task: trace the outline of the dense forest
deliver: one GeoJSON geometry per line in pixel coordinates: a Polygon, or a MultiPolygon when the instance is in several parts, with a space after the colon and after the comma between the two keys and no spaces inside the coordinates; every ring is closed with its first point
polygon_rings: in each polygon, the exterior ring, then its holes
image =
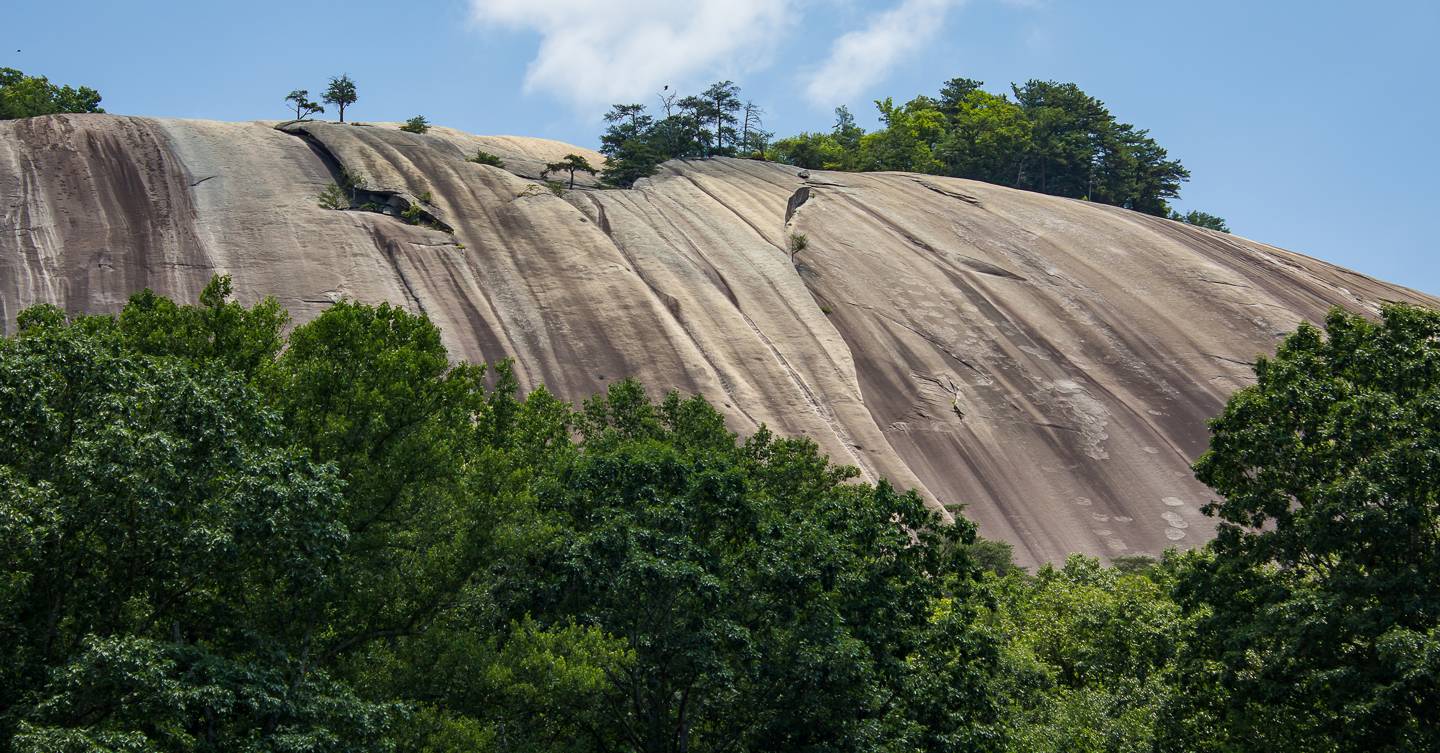
{"type": "Polygon", "coordinates": [[[921,95],[899,105],[891,97],[876,101],[882,127],[867,134],[846,107],[837,108],[835,126],[828,132],[805,133],[777,140],[763,128],[763,109],[741,98],[733,81],[718,82],[696,96],[679,97],[666,90],[660,96],[663,113],[653,117],[642,103],[618,104],[604,117],[610,125],[601,138],[601,152],[607,156],[606,180],[625,187],[650,174],[665,160],[729,156],[757,157],[805,168],[847,171],[904,171],[981,180],[995,184],[1114,205],[1228,232],[1224,219],[1204,212],[1176,213],[1166,200],[1177,198],[1190,173],[1144,130],[1118,120],[1101,101],[1087,94],[1074,84],[1034,80],[1011,87],[1011,95],[988,93],[979,81],[957,77],[946,82],[936,97],[921,95]]]}
{"type": "Polygon", "coordinates": [[[22,311],[0,354],[0,751],[593,751],[598,752],[991,751],[1078,753],[1162,751],[1421,751],[1440,745],[1440,312],[1391,305],[1379,322],[1340,312],[1292,334],[1212,423],[1212,445],[1195,470],[1225,500],[1206,509],[1220,520],[1220,537],[1199,551],[1102,563],[1082,557],[1030,574],[1012,566],[1005,545],[980,539],[965,518],[944,526],[915,493],[856,480],[856,470],[831,464],[808,439],[733,434],[704,400],[671,393],[655,399],[627,380],[575,407],[539,388],[521,395],[509,365],[452,364],[431,322],[391,306],[340,302],[293,331],[273,299],[247,308],[229,300],[229,279],[216,277],[193,306],[140,292],[115,316],[73,316],[48,305],[22,311]]]}

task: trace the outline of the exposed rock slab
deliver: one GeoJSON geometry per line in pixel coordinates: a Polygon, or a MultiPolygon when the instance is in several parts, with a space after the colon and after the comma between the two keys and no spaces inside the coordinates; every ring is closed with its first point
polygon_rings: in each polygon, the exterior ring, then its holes
{"type": "Polygon", "coordinates": [[[243,300],[273,295],[302,322],[340,298],[393,302],[430,315],[456,356],[476,361],[516,356],[522,381],[577,400],[624,376],[708,396],[743,433],[763,423],[782,433],[807,433],[836,458],[965,510],[987,535],[1012,541],[1022,562],[1055,561],[1074,551],[1110,556],[1198,544],[1214,533],[1197,508],[1210,497],[1187,470],[1208,439],[1204,423],[1249,376],[1249,363],[1302,320],[1319,320],[1333,304],[1372,313],[1384,299],[1436,304],[1435,299],[1280,249],[1118,209],[965,181],[907,174],[837,174],[729,158],[672,164],[633,190],[598,190],[587,175],[561,198],[537,183],[543,165],[575,152],[598,164],[595,153],[539,138],[473,136],[440,127],[420,136],[383,125],[226,123],[89,115],[0,122],[0,317],[11,332],[18,309],[48,301],[75,311],[113,311],[143,286],[188,300],[217,272],[232,274],[243,300]],[[370,188],[431,201],[426,210],[454,234],[370,212],[321,210],[315,198],[343,170],[362,175],[370,188]],[[478,148],[503,157],[505,170],[464,161],[478,148]],[[793,258],[786,249],[793,233],[806,234],[809,246],[793,258]]]}

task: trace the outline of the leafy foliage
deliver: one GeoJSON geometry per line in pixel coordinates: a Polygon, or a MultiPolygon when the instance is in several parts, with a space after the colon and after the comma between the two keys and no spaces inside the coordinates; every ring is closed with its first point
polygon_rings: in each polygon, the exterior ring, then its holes
{"type": "Polygon", "coordinates": [[[0,68],[0,120],[16,119],[58,113],[104,113],[100,107],[101,95],[94,89],[87,87],[56,86],[43,76],[28,76],[14,68],[0,68]]]}
{"type": "Polygon", "coordinates": [[[635,664],[611,679],[623,703],[611,734],[636,750],[811,749],[937,748],[924,741],[942,732],[970,742],[980,740],[992,712],[984,695],[987,643],[971,630],[967,610],[938,621],[943,581],[930,575],[950,570],[968,574],[966,560],[946,560],[947,543],[972,535],[969,527],[941,527],[916,494],[848,483],[856,471],[830,466],[809,441],[776,439],[764,430],[739,445],[704,401],[671,395],[655,406],[634,383],[622,383],[587,403],[575,421],[582,438],[578,453],[566,455],[553,478],[537,488],[538,506],[558,528],[547,545],[531,549],[539,576],[500,600],[512,614],[536,613],[603,626],[609,633],[629,637],[635,664]],[[909,695],[925,681],[950,689],[958,699],[927,726],[907,714],[936,699],[909,695]],[[934,677],[934,666],[918,660],[933,640],[972,670],[960,676],[934,677]]]}
{"type": "Polygon", "coordinates": [[[1154,750],[1156,719],[1171,692],[1174,655],[1187,633],[1179,608],[1169,596],[1177,560],[1132,573],[1101,567],[1097,560],[1076,555],[1061,568],[1045,566],[1032,578],[1013,570],[991,583],[998,605],[994,618],[1005,643],[1008,725],[1014,732],[1008,744],[1014,753],[1098,753],[1110,751],[1140,752],[1154,750]]]}
{"type": "Polygon", "coordinates": [[[855,469],[832,466],[807,439],[777,439],[764,430],[741,442],[704,400],[673,395],[653,404],[638,385],[624,381],[576,411],[540,389],[520,398],[508,363],[488,369],[450,362],[435,326],[398,308],[341,302],[285,337],[286,316],[272,300],[246,308],[230,301],[230,280],[217,277],[192,307],[142,292],[116,317],[76,317],[44,305],[21,313],[19,334],[0,343],[0,651],[0,750],[814,750],[997,750],[1002,738],[990,688],[999,664],[995,643],[978,627],[977,572],[967,557],[971,525],[942,526],[915,494],[854,482],[855,469]]]}
{"type": "MultiPolygon", "coordinates": [[[[1212,424],[1212,445],[1195,470],[1226,499],[1205,509],[1220,519],[1219,538],[1202,552],[1118,559],[1112,568],[1080,555],[1031,575],[1013,566],[1007,546],[978,539],[970,522],[943,525],[915,493],[856,481],[856,469],[832,465],[807,438],[737,437],[706,401],[672,393],[654,402],[636,382],[621,381],[576,409],[539,388],[522,397],[510,365],[453,364],[429,320],[394,307],[340,302],[286,336],[287,316],[274,300],[235,304],[229,278],[215,278],[190,306],[142,291],[116,316],[70,316],[50,305],[26,309],[0,351],[0,751],[780,751],[1141,753],[1147,751],[1412,751],[1440,746],[1434,703],[1440,682],[1440,313],[1394,304],[1379,322],[1335,311],[1322,331],[1302,324],[1212,424]]],[[[956,108],[974,98],[955,86],[956,108]]]]}
{"type": "Polygon", "coordinates": [[[1346,751],[1426,750],[1440,746],[1440,725],[1434,716],[1437,634],[1440,623],[1440,384],[1440,313],[1397,304],[1385,307],[1381,323],[1336,310],[1327,319],[1324,332],[1305,323],[1284,342],[1274,358],[1256,364],[1257,385],[1239,391],[1212,425],[1211,448],[1196,465],[1197,476],[1225,497],[1206,509],[1221,520],[1213,551],[1183,581],[1182,602],[1199,623],[1188,657],[1189,684],[1174,717],[1174,736],[1189,736],[1197,725],[1213,726],[1226,750],[1300,749],[1346,751]]]}
{"type": "Polygon", "coordinates": [[[0,521],[0,546],[6,565],[1,634],[0,737],[13,750],[129,748],[179,750],[274,736],[298,750],[381,750],[386,708],[360,699],[306,659],[318,615],[332,594],[329,578],[347,546],[349,533],[337,522],[344,503],[340,478],[286,439],[281,424],[245,379],[243,370],[280,340],[273,301],[247,313],[211,299],[199,309],[182,312],[150,298],[137,301],[121,319],[84,317],[68,324],[56,309],[26,311],[22,334],[0,344],[0,521]],[[172,329],[178,338],[155,338],[161,329],[172,329]],[[151,354],[160,347],[185,355],[151,354]]]}
{"type": "Polygon", "coordinates": [[[418,115],[407,120],[404,124],[400,126],[400,130],[411,133],[422,134],[428,131],[430,127],[428,120],[422,115],[418,115]]]}
{"type": "Polygon", "coordinates": [[[837,109],[837,122],[830,133],[804,133],[772,143],[768,158],[810,169],[863,171],[894,170],[967,178],[1063,196],[1082,198],[1164,216],[1170,212],[1166,199],[1175,198],[1190,173],[1143,130],[1117,120],[1100,101],[1084,93],[1075,84],[1033,80],[1011,87],[1010,95],[985,92],[980,81],[958,78],[945,83],[938,98],[922,95],[900,105],[890,98],[875,101],[883,128],[866,134],[846,108],[837,109]]]}

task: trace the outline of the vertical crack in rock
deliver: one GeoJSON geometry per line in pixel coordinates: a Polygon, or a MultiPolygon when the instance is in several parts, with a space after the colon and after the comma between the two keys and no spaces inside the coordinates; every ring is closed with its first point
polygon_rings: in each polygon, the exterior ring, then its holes
{"type": "Polygon", "coordinates": [[[812,190],[810,186],[803,186],[794,192],[788,200],[785,215],[785,224],[789,224],[798,210],[810,199],[812,190]]]}

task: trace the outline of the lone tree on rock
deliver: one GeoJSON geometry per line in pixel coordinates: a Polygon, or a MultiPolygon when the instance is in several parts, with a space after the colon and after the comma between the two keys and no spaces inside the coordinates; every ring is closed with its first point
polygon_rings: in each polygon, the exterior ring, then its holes
{"type": "Polygon", "coordinates": [[[542,172],[542,179],[552,173],[563,172],[569,172],[569,188],[573,190],[575,183],[575,175],[577,171],[595,175],[598,171],[582,155],[568,154],[561,161],[547,164],[542,172]]]}
{"type": "Polygon", "coordinates": [[[356,86],[353,80],[349,79],[348,74],[343,74],[339,77],[331,78],[328,88],[323,98],[323,102],[336,105],[339,113],[339,121],[343,124],[346,107],[356,102],[358,98],[356,86]]]}
{"type": "Polygon", "coordinates": [[[285,99],[295,110],[295,120],[301,120],[306,119],[311,115],[324,112],[324,108],[317,103],[309,100],[308,90],[293,90],[285,99]]]}
{"type": "Polygon", "coordinates": [[[808,236],[802,233],[795,233],[791,235],[788,245],[790,257],[793,265],[795,257],[801,252],[808,248],[808,236]]]}

